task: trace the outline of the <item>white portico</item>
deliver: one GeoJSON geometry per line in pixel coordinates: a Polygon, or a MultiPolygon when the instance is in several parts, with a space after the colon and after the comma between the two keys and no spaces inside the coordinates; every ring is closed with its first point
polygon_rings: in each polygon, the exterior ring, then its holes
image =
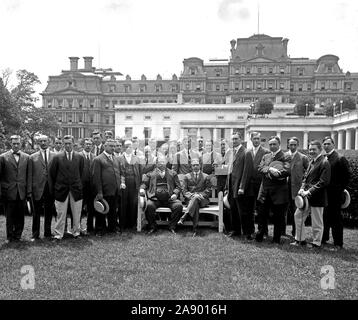
{"type": "Polygon", "coordinates": [[[234,130],[240,130],[244,134],[246,119],[249,108],[247,105],[213,105],[191,104],[142,104],[133,106],[119,105],[115,106],[115,135],[119,137],[129,137],[136,136],[140,139],[149,138],[163,139],[168,136],[170,140],[182,138],[186,136],[196,137],[203,136],[204,139],[212,139],[216,141],[224,138],[229,139],[234,130]]]}

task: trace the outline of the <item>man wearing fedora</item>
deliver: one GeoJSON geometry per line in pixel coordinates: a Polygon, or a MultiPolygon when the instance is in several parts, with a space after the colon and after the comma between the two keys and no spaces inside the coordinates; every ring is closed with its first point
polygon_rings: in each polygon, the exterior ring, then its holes
{"type": "Polygon", "coordinates": [[[327,188],[328,204],[324,211],[323,215],[324,227],[322,242],[325,245],[329,239],[329,234],[331,228],[335,249],[339,249],[343,247],[343,219],[341,210],[341,206],[344,201],[344,189],[346,189],[349,182],[350,172],[349,164],[346,158],[335,150],[335,145],[332,137],[325,137],[323,140],[323,146],[329,163],[331,168],[331,179],[327,188]]]}
{"type": "Polygon", "coordinates": [[[49,168],[55,155],[55,153],[49,150],[49,139],[45,134],[38,137],[38,143],[40,146],[40,150],[34,153],[30,156],[29,167],[29,173],[30,179],[29,181],[32,195],[34,202],[34,206],[32,230],[32,236],[31,241],[36,241],[40,235],[40,217],[43,212],[44,218],[44,238],[51,238],[51,224],[54,211],[54,200],[50,193],[49,184],[49,168]]]}
{"type": "Polygon", "coordinates": [[[49,184],[51,195],[53,195],[55,199],[55,206],[57,214],[57,220],[54,227],[54,240],[59,240],[63,238],[68,207],[70,205],[72,214],[73,222],[71,233],[75,238],[80,237],[80,219],[81,215],[83,194],[82,183],[82,176],[84,164],[84,158],[77,152],[73,150],[74,138],[70,135],[63,136],[64,151],[56,155],[53,159],[49,167],[49,184]]]}
{"type": "Polygon", "coordinates": [[[166,168],[166,159],[163,155],[158,155],[156,169],[144,175],[140,191],[140,195],[144,197],[146,193],[148,199],[145,213],[149,228],[148,234],[154,233],[157,229],[156,218],[156,209],[159,207],[168,207],[171,211],[169,218],[169,230],[175,234],[175,228],[182,214],[183,207],[181,201],[178,200],[181,190],[180,183],[176,172],[166,168]]]}
{"type": "Polygon", "coordinates": [[[269,138],[269,147],[271,152],[263,156],[259,166],[258,171],[262,174],[263,178],[258,197],[258,231],[256,235],[256,241],[261,242],[263,238],[270,210],[273,214],[274,231],[273,234],[273,243],[280,243],[282,232],[282,228],[284,224],[285,214],[289,200],[288,195],[288,191],[287,178],[290,174],[290,158],[286,156],[280,147],[280,138],[277,136],[273,136],[269,138]]]}
{"type": "Polygon", "coordinates": [[[307,197],[308,205],[301,209],[298,207],[294,215],[296,227],[295,242],[291,243],[293,245],[305,244],[305,221],[310,212],[311,214],[313,241],[309,248],[320,248],[323,234],[323,209],[328,205],[327,192],[327,187],[330,182],[331,171],[329,162],[322,154],[322,144],[316,140],[309,143],[309,153],[311,157],[308,168],[304,176],[301,188],[298,192],[298,196],[307,197]]]}
{"type": "Polygon", "coordinates": [[[104,151],[93,160],[93,183],[96,195],[95,199],[101,201],[105,199],[109,206],[109,210],[106,216],[98,212],[96,214],[95,231],[97,236],[103,236],[105,232],[114,233],[121,232],[117,228],[117,210],[119,206],[119,198],[121,189],[126,189],[123,166],[121,164],[120,158],[116,157],[113,155],[116,144],[115,140],[111,139],[107,139],[104,145],[104,151]],[[106,223],[106,217],[107,219],[107,226],[106,223]]]}
{"type": "Polygon", "coordinates": [[[289,150],[286,154],[291,157],[290,166],[290,170],[291,174],[288,178],[289,202],[288,209],[286,213],[283,229],[283,235],[287,234],[286,233],[286,228],[287,220],[292,221],[292,236],[295,237],[295,229],[294,214],[296,210],[295,201],[294,201],[302,184],[304,174],[308,167],[309,161],[307,156],[303,154],[298,151],[299,141],[298,137],[291,137],[288,142],[288,146],[289,150]]]}
{"type": "Polygon", "coordinates": [[[21,144],[21,138],[17,135],[11,135],[10,140],[12,149],[0,155],[0,168],[1,190],[0,194],[4,203],[6,219],[6,243],[16,241],[20,241],[24,227],[24,214],[26,198],[31,197],[31,189],[29,183],[29,156],[20,150],[21,144]]]}
{"type": "Polygon", "coordinates": [[[211,187],[210,176],[206,174],[200,170],[200,163],[199,159],[193,159],[191,163],[192,167],[192,172],[185,175],[184,178],[184,187],[183,192],[186,204],[187,204],[187,211],[179,220],[178,224],[183,224],[184,221],[187,215],[189,215],[193,222],[193,237],[197,236],[197,227],[199,219],[199,209],[208,206],[209,202],[209,198],[211,194],[211,187]]]}

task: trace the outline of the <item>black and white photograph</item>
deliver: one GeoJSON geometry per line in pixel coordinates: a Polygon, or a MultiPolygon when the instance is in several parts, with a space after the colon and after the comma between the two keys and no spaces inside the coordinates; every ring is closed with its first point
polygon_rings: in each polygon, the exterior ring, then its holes
{"type": "Polygon", "coordinates": [[[234,304],[244,300],[273,301],[358,300],[358,2],[351,0],[69,0],[0,0],[1,49],[0,54],[0,300],[116,300],[124,318],[171,318],[184,316],[226,318],[234,315],[234,304]]]}

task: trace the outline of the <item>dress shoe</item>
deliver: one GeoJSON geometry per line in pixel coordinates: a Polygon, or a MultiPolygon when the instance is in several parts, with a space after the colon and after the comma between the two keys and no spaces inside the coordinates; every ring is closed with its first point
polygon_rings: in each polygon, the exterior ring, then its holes
{"type": "Polygon", "coordinates": [[[331,247],[327,250],[334,252],[338,252],[337,251],[343,250],[343,246],[336,246],[338,245],[331,247]]]}
{"type": "Polygon", "coordinates": [[[257,235],[256,233],[255,240],[258,242],[262,242],[263,240],[263,235],[258,233],[257,235]]]}
{"type": "Polygon", "coordinates": [[[309,243],[308,246],[309,249],[318,249],[322,246],[317,245],[313,243],[309,243]]]}
{"type": "Polygon", "coordinates": [[[255,239],[254,238],[251,234],[246,236],[246,240],[247,240],[251,241],[255,239]]]}
{"type": "Polygon", "coordinates": [[[194,230],[192,236],[193,238],[198,236],[198,231],[196,230],[194,230]]]}
{"type": "Polygon", "coordinates": [[[281,240],[279,239],[275,239],[270,242],[273,244],[281,244],[281,240]]]}
{"type": "Polygon", "coordinates": [[[295,241],[289,244],[292,246],[305,246],[307,244],[306,241],[299,241],[295,240],[295,241]]]}
{"type": "Polygon", "coordinates": [[[37,238],[31,238],[30,241],[31,242],[39,241],[41,239],[37,238]]]}
{"type": "Polygon", "coordinates": [[[172,228],[169,229],[169,230],[172,234],[176,234],[176,231],[172,228]]]}
{"type": "Polygon", "coordinates": [[[157,230],[154,228],[150,228],[152,229],[148,230],[147,234],[149,235],[155,233],[157,230]]]}
{"type": "Polygon", "coordinates": [[[235,237],[240,237],[241,235],[241,234],[235,231],[232,231],[228,233],[227,236],[228,237],[232,238],[235,237]]]}

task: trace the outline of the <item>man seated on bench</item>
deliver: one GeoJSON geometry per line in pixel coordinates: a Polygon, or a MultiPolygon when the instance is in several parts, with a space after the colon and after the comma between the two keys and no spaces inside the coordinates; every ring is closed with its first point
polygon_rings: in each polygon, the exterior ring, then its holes
{"type": "Polygon", "coordinates": [[[173,171],[166,168],[166,158],[163,156],[158,154],[156,168],[151,172],[144,175],[140,191],[140,196],[145,196],[145,192],[147,191],[147,204],[145,212],[146,218],[148,222],[149,228],[148,234],[154,233],[157,229],[156,220],[156,209],[159,207],[166,207],[170,208],[171,212],[169,216],[169,230],[175,234],[175,228],[182,214],[183,207],[181,202],[178,198],[181,191],[180,184],[177,174],[173,171]]]}
{"type": "Polygon", "coordinates": [[[197,236],[197,227],[199,219],[199,209],[208,206],[209,202],[209,198],[211,194],[211,188],[210,177],[206,174],[200,171],[200,163],[198,159],[193,159],[191,163],[192,168],[192,172],[185,175],[183,184],[184,188],[183,192],[187,206],[186,212],[179,220],[178,224],[183,224],[186,217],[189,214],[193,221],[193,237],[197,236]]]}

